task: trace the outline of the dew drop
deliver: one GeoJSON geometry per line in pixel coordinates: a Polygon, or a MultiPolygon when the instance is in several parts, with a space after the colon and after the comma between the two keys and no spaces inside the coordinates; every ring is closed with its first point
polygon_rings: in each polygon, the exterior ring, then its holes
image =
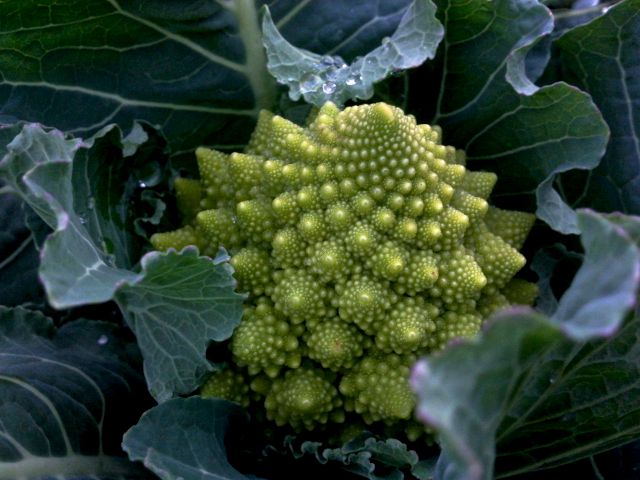
{"type": "Polygon", "coordinates": [[[347,86],[352,86],[359,82],[361,79],[360,75],[356,77],[351,77],[347,78],[345,82],[347,86]]]}
{"type": "Polygon", "coordinates": [[[312,73],[308,73],[301,78],[300,88],[303,93],[311,92],[316,91],[320,87],[322,83],[322,79],[317,75],[312,73]]]}
{"type": "Polygon", "coordinates": [[[331,94],[335,92],[336,90],[336,84],[332,82],[325,82],[322,87],[323,92],[326,94],[331,94]]]}
{"type": "Polygon", "coordinates": [[[338,75],[338,71],[335,67],[331,67],[327,69],[325,73],[325,77],[328,81],[333,82],[337,81],[338,75]]]}
{"type": "Polygon", "coordinates": [[[141,180],[138,184],[139,187],[142,188],[146,188],[147,186],[147,184],[142,181],[141,180]]]}
{"type": "Polygon", "coordinates": [[[107,344],[109,340],[107,336],[106,335],[102,335],[98,338],[97,343],[100,345],[105,345],[107,344]]]}
{"type": "Polygon", "coordinates": [[[326,66],[333,66],[335,62],[334,61],[333,57],[329,56],[325,56],[321,58],[321,63],[326,66]]]}
{"type": "Polygon", "coordinates": [[[342,57],[338,56],[333,56],[327,55],[320,58],[320,66],[327,67],[342,68],[346,67],[346,63],[342,57]]]}
{"type": "Polygon", "coordinates": [[[87,222],[86,218],[85,218],[81,216],[79,218],[79,222],[82,224],[86,224],[87,222]]]}

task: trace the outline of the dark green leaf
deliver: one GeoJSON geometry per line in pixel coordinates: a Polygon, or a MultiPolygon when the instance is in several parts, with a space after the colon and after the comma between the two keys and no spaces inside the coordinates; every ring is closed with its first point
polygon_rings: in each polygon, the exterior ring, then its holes
{"type": "Polygon", "coordinates": [[[587,24],[569,31],[556,42],[560,52],[560,60],[566,79],[574,83],[589,93],[601,111],[611,130],[611,140],[601,164],[590,176],[582,192],[578,193],[578,204],[603,211],[619,211],[640,215],[640,131],[640,22],[640,0],[626,0],[610,8],[605,15],[587,24]]]}
{"type": "MultiPolygon", "coordinates": [[[[600,215],[588,210],[578,212],[579,227],[582,232],[581,238],[585,251],[584,261],[573,282],[560,301],[557,309],[551,318],[572,338],[583,340],[597,336],[605,336],[610,335],[617,330],[630,309],[635,305],[640,275],[640,253],[638,247],[626,232],[600,215]]],[[[636,218],[636,224],[640,224],[640,218],[636,218]]]]}
{"type": "Polygon", "coordinates": [[[328,2],[289,0],[272,0],[265,3],[276,21],[276,27],[291,43],[311,51],[319,52],[329,55],[338,55],[349,61],[370,51],[379,46],[382,37],[391,35],[396,29],[402,17],[413,0],[386,0],[382,2],[372,2],[368,0],[339,0],[328,2]]]}
{"type": "Polygon", "coordinates": [[[563,464],[628,443],[640,435],[640,406],[637,400],[640,393],[640,318],[637,314],[614,335],[606,339],[577,344],[562,338],[541,358],[533,365],[509,398],[504,410],[505,414],[497,435],[497,471],[503,475],[518,473],[563,464]]]}
{"type": "MultiPolygon", "coordinates": [[[[174,154],[184,153],[199,145],[242,145],[249,136],[260,108],[272,108],[275,100],[275,83],[267,73],[257,14],[253,0],[210,1],[192,0],[168,1],[70,0],[60,4],[52,0],[41,1],[8,0],[0,3],[0,108],[0,115],[38,122],[84,137],[113,122],[128,129],[134,120],[143,119],[162,128],[174,154]]],[[[364,1],[300,2],[296,0],[256,1],[257,6],[266,3],[272,5],[277,26],[300,47],[328,53],[362,55],[383,37],[392,34],[409,0],[393,0],[375,3],[364,1]]]]}
{"type": "Polygon", "coordinates": [[[438,467],[441,480],[476,480],[493,478],[493,466],[495,455],[495,433],[502,419],[504,405],[518,379],[531,368],[531,363],[546,351],[558,336],[557,331],[541,317],[533,313],[511,314],[515,320],[495,321],[477,343],[468,343],[452,346],[440,355],[421,361],[413,368],[412,384],[419,397],[417,415],[437,430],[443,451],[438,467]]]}
{"type": "Polygon", "coordinates": [[[0,307],[0,432],[0,479],[18,478],[31,479],[54,478],[138,479],[147,478],[145,471],[125,458],[120,447],[120,440],[123,433],[138,417],[149,402],[136,355],[129,355],[130,347],[120,338],[116,327],[106,323],[80,320],[67,325],[56,331],[50,319],[38,313],[19,308],[0,307]]]}
{"type": "Polygon", "coordinates": [[[9,146],[7,154],[0,165],[5,176],[28,204],[56,229],[42,247],[40,272],[50,304],[59,308],[117,300],[138,339],[145,361],[144,368],[151,393],[161,402],[174,395],[192,392],[213,367],[206,359],[205,352],[209,342],[226,340],[239,322],[243,297],[232,292],[235,285],[226,258],[211,259],[197,256],[196,250],[163,254],[153,252],[142,258],[142,273],[130,270],[142,238],[135,235],[133,216],[130,210],[130,199],[138,181],[135,177],[135,156],[148,133],[136,127],[130,136],[123,138],[118,128],[108,127],[86,142],[65,139],[59,131],[45,132],[39,126],[28,125],[9,146]]]}
{"type": "MultiPolygon", "coordinates": [[[[591,169],[597,165],[604,151],[608,135],[607,126],[588,95],[569,85],[560,83],[538,89],[527,77],[525,58],[531,47],[552,29],[552,19],[548,10],[538,2],[527,0],[500,0],[495,2],[447,0],[439,0],[439,14],[447,32],[442,47],[443,72],[434,121],[443,127],[445,142],[466,150],[471,168],[493,170],[500,174],[495,194],[509,196],[533,193],[544,180],[552,181],[556,174],[571,169],[591,169]]],[[[559,197],[548,197],[554,191],[548,186],[537,191],[538,215],[555,229],[564,233],[576,233],[573,213],[565,207],[561,210],[545,208],[552,202],[557,207],[559,197]]]]}
{"type": "Polygon", "coordinates": [[[212,340],[220,342],[229,338],[240,320],[244,296],[234,292],[235,282],[231,275],[231,268],[223,255],[214,260],[199,256],[196,248],[187,248],[181,252],[170,251],[165,253],[152,252],[144,256],[141,262],[143,278],[137,284],[124,286],[118,293],[116,299],[137,339],[145,360],[144,369],[151,394],[160,402],[167,400],[177,394],[188,394],[196,389],[214,366],[205,357],[207,347],[212,340]]]}
{"type": "Polygon", "coordinates": [[[524,68],[526,77],[532,82],[538,81],[542,76],[549,63],[551,55],[551,39],[548,35],[540,38],[527,50],[525,59],[524,68]]]}
{"type": "MultiPolygon", "coordinates": [[[[505,80],[508,62],[514,70],[518,63],[523,63],[525,58],[515,58],[523,48],[530,46],[538,39],[552,30],[553,24],[549,10],[537,2],[526,0],[501,0],[489,3],[476,0],[465,2],[458,0],[438,0],[438,13],[446,32],[442,47],[445,62],[443,66],[442,81],[437,102],[436,123],[444,125],[465,123],[464,132],[453,132],[449,135],[469,137],[487,123],[484,118],[473,119],[472,112],[495,113],[486,110],[501,110],[499,105],[495,104],[498,97],[511,94],[513,102],[513,89],[505,80]]],[[[511,111],[504,108],[500,113],[511,111]]]]}
{"type": "MultiPolygon", "coordinates": [[[[250,68],[245,65],[243,47],[236,33],[236,22],[233,14],[221,6],[221,2],[200,2],[194,1],[168,2],[70,1],[61,6],[52,1],[38,4],[16,0],[0,4],[3,56],[1,61],[0,101],[3,113],[42,123],[84,136],[109,123],[115,122],[128,128],[135,119],[144,119],[163,128],[176,150],[185,149],[215,134],[224,127],[234,124],[240,134],[250,129],[256,109],[249,80],[250,68]],[[109,32],[99,36],[98,31],[109,32]]],[[[264,106],[269,104],[269,97],[258,100],[264,106]]]]}
{"type": "Polygon", "coordinates": [[[374,91],[372,86],[394,72],[418,66],[429,58],[433,58],[444,33],[442,26],[435,16],[436,6],[429,0],[414,0],[403,16],[395,32],[383,40],[382,45],[347,65],[340,56],[321,55],[292,45],[280,34],[267,8],[263,18],[263,40],[267,54],[269,71],[280,83],[288,86],[290,99],[297,100],[303,97],[309,103],[319,106],[330,100],[340,106],[349,100],[372,98],[374,91]]]}
{"type": "Polygon", "coordinates": [[[640,320],[637,316],[612,337],[587,343],[576,343],[568,339],[547,319],[532,312],[504,312],[495,319],[477,341],[452,346],[440,355],[422,361],[415,366],[412,382],[419,396],[418,414],[438,430],[443,450],[438,469],[441,479],[457,479],[476,480],[493,478],[496,442],[498,451],[497,474],[502,475],[522,473],[544,467],[565,463],[630,441],[640,434],[640,405],[637,401],[640,390],[640,320]]]}
{"type": "Polygon", "coordinates": [[[232,429],[242,425],[247,420],[246,415],[238,405],[224,400],[209,398],[191,397],[186,399],[178,398],[170,400],[150,410],[143,415],[138,424],[131,428],[124,436],[123,447],[132,460],[140,460],[151,470],[163,480],[247,480],[257,478],[239,472],[228,463],[225,438],[232,429]]]}
{"type": "Polygon", "coordinates": [[[531,96],[519,96],[513,109],[492,120],[466,144],[471,164],[499,172],[499,185],[497,193],[510,194],[536,191],[538,209],[536,214],[554,229],[563,233],[578,233],[575,213],[570,210],[551,186],[556,174],[572,169],[591,169],[598,165],[608,138],[608,129],[598,111],[587,95],[575,88],[565,84],[556,84],[540,88],[531,96]]]}
{"type": "Polygon", "coordinates": [[[109,184],[123,179],[94,178],[87,168],[94,164],[99,171],[110,166],[99,153],[106,143],[108,155],[115,153],[111,143],[118,129],[104,129],[93,139],[85,143],[78,139],[65,139],[59,131],[46,132],[36,125],[26,125],[21,132],[8,146],[8,152],[0,164],[0,173],[30,207],[55,230],[42,247],[40,274],[50,303],[58,309],[82,304],[103,302],[111,299],[121,282],[137,280],[138,275],[124,269],[115,267],[115,263],[127,265],[129,260],[126,247],[116,248],[126,231],[110,224],[121,219],[112,208],[111,195],[117,196],[117,192],[103,189],[97,191],[93,189],[96,183],[109,184]],[[92,147],[95,140],[96,155],[78,154],[79,149],[92,147]],[[81,215],[77,211],[94,212],[89,218],[81,215]],[[87,179],[84,183],[78,180],[87,179]]]}
{"type": "MultiPolygon", "coordinates": [[[[35,247],[34,240],[25,221],[22,203],[17,196],[11,194],[12,188],[0,181],[0,226],[0,284],[2,288],[0,292],[0,305],[17,306],[27,302],[33,302],[40,303],[43,298],[43,293],[37,277],[37,270],[39,263],[39,258],[35,247]]],[[[0,158],[6,154],[8,144],[12,141],[22,128],[22,124],[9,124],[5,125],[0,122],[0,158]]]]}
{"type": "Polygon", "coordinates": [[[131,269],[138,261],[144,249],[142,239],[134,233],[134,212],[132,206],[141,188],[153,187],[160,183],[164,172],[158,161],[163,155],[164,142],[153,129],[136,124],[126,136],[117,128],[107,127],[85,142],[85,147],[78,151],[73,161],[72,187],[74,209],[93,240],[112,260],[116,267],[131,269]]]}
{"type": "Polygon", "coordinates": [[[537,283],[539,291],[535,306],[537,310],[549,316],[553,314],[557,309],[558,305],[558,296],[554,290],[552,285],[552,281],[558,278],[558,270],[564,266],[562,262],[569,261],[573,261],[581,263],[583,259],[583,255],[570,251],[562,244],[558,243],[546,248],[541,249],[537,251],[531,263],[530,268],[538,275],[538,281],[537,283]]]}
{"type": "Polygon", "coordinates": [[[15,306],[30,302],[41,303],[44,299],[43,291],[38,279],[39,256],[36,249],[32,233],[25,224],[22,203],[15,195],[4,194],[0,198],[0,286],[0,305],[15,306]]]}

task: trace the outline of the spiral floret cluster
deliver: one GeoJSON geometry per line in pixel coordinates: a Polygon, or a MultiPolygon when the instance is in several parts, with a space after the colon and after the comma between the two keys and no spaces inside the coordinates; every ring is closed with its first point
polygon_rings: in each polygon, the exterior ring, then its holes
{"type": "Polygon", "coordinates": [[[327,102],[305,128],[263,111],[245,153],[226,154],[201,147],[196,152],[201,179],[176,181],[177,198],[185,223],[180,230],[153,235],[152,242],[157,249],[179,248],[193,243],[209,255],[222,246],[230,252],[239,290],[249,293],[244,315],[229,344],[233,372],[214,374],[202,392],[260,406],[269,420],[301,430],[358,415],[365,423],[410,421],[416,401],[408,385],[409,368],[417,356],[440,350],[453,338],[476,335],[484,318],[497,309],[513,303],[533,303],[536,287],[513,277],[526,263],[519,251],[534,221],[532,214],[496,209],[486,202],[497,180],[494,173],[466,171],[464,152],[441,144],[439,129],[417,124],[414,118],[385,103],[348,107],[342,111],[327,102]]]}

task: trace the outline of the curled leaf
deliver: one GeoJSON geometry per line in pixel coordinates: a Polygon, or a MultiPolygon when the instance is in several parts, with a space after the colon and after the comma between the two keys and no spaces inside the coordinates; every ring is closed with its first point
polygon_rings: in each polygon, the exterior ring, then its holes
{"type": "Polygon", "coordinates": [[[359,58],[349,65],[340,56],[321,55],[294,46],[285,40],[278,30],[271,17],[269,10],[265,7],[263,22],[263,41],[267,52],[269,72],[281,83],[289,86],[289,95],[292,100],[297,100],[303,97],[309,103],[319,106],[330,100],[340,106],[350,99],[369,99],[373,94],[373,85],[394,72],[418,66],[426,60],[435,56],[436,49],[444,34],[444,29],[435,16],[436,6],[429,0],[414,0],[403,16],[395,32],[389,37],[385,37],[379,47],[359,58]]]}

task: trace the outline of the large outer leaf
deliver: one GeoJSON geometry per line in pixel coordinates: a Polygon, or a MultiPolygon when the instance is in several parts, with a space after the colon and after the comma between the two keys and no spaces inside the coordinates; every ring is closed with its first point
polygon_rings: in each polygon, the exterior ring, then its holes
{"type": "MultiPolygon", "coordinates": [[[[434,122],[443,126],[445,142],[467,151],[470,165],[477,169],[490,169],[499,173],[496,195],[532,194],[543,181],[552,182],[557,173],[575,168],[588,169],[597,165],[604,151],[608,135],[606,124],[588,95],[566,84],[559,83],[538,89],[526,77],[524,59],[527,52],[536,41],[551,31],[553,24],[549,11],[539,2],[532,0],[498,0],[494,2],[451,0],[439,0],[439,14],[446,31],[440,58],[443,68],[434,122]]],[[[577,233],[575,214],[563,204],[554,190],[546,184],[537,193],[538,215],[562,233],[577,233]],[[551,201],[555,208],[548,208],[551,201]]]]}
{"type": "Polygon", "coordinates": [[[493,464],[495,456],[495,433],[503,414],[504,404],[517,380],[529,370],[537,355],[543,354],[553,342],[553,329],[535,314],[520,314],[515,321],[497,322],[483,334],[481,341],[475,344],[469,343],[450,347],[442,355],[421,361],[414,368],[412,383],[419,397],[417,415],[438,431],[443,452],[438,463],[438,480],[488,480],[493,478],[493,464]],[[527,353],[521,357],[520,351],[527,353]]]}
{"type": "Polygon", "coordinates": [[[101,322],[77,321],[55,330],[50,319],[38,313],[19,308],[15,309],[0,307],[0,479],[85,478],[146,478],[145,472],[124,457],[120,448],[120,440],[123,433],[150,403],[139,369],[139,358],[119,336],[115,326],[101,322]]]}
{"type": "Polygon", "coordinates": [[[130,269],[139,251],[133,238],[134,223],[129,210],[133,172],[127,167],[135,164],[135,152],[147,135],[136,129],[124,139],[118,128],[107,127],[89,140],[65,139],[59,131],[46,132],[36,125],[27,125],[8,147],[8,152],[0,165],[0,171],[27,204],[55,229],[42,246],[40,274],[49,301],[54,307],[61,308],[117,300],[139,340],[144,359],[145,374],[152,394],[161,402],[174,395],[190,393],[199,386],[204,375],[214,367],[206,358],[206,348],[212,340],[221,341],[229,338],[240,319],[242,296],[234,293],[230,267],[221,260],[213,262],[208,257],[198,257],[195,250],[163,255],[152,253],[142,259],[142,273],[130,269]]]}
{"type": "MultiPolygon", "coordinates": [[[[585,251],[584,261],[568,290],[564,294],[551,318],[560,325],[573,339],[584,340],[597,336],[607,336],[617,331],[627,312],[635,305],[640,277],[640,253],[638,246],[625,230],[592,211],[578,211],[578,223],[582,233],[581,238],[585,251]]],[[[640,225],[640,219],[636,219],[636,225],[640,225]]]]}
{"type": "MultiPolygon", "coordinates": [[[[478,340],[449,348],[441,354],[420,362],[415,368],[413,382],[419,396],[418,414],[438,430],[444,448],[438,469],[440,479],[488,479],[492,477],[496,442],[499,455],[505,455],[498,465],[502,473],[524,472],[534,469],[568,462],[630,441],[640,434],[640,317],[638,313],[619,330],[619,324],[632,307],[637,292],[640,255],[632,237],[603,217],[591,212],[579,212],[579,219],[586,251],[584,262],[572,285],[563,297],[552,319],[527,311],[506,312],[493,320],[478,340]],[[621,265],[612,265],[612,258],[620,261],[621,265]]],[[[640,219],[627,217],[625,221],[638,226],[640,219]]]]}
{"type": "Polygon", "coordinates": [[[140,460],[163,480],[249,480],[257,477],[242,474],[229,464],[225,444],[225,438],[232,428],[247,420],[246,415],[238,405],[224,400],[208,398],[191,397],[186,399],[179,398],[171,400],[146,412],[137,424],[128,431],[124,437],[123,446],[132,460],[140,460]]]}
{"type": "MultiPolygon", "coordinates": [[[[175,152],[185,151],[201,144],[240,144],[251,132],[258,109],[272,107],[275,97],[274,84],[266,72],[256,13],[252,0],[220,1],[183,0],[175,1],[71,0],[57,1],[7,0],[0,4],[0,113],[52,126],[84,137],[112,121],[128,129],[134,119],[144,119],[162,128],[175,152]]],[[[365,53],[372,43],[393,32],[409,0],[377,2],[343,0],[328,2],[279,0],[270,2],[278,27],[298,45],[322,53],[329,52],[353,56],[365,53]]]]}
{"type": "Polygon", "coordinates": [[[437,468],[437,479],[477,480],[493,478],[495,450],[497,441],[497,473],[503,475],[527,472],[535,469],[564,463],[626,443],[640,435],[640,403],[636,400],[640,394],[640,320],[637,316],[612,338],[581,344],[568,340],[547,319],[532,313],[510,312],[497,317],[477,342],[453,346],[441,355],[419,363],[415,368],[413,381],[419,396],[419,414],[439,431],[444,453],[437,468]]]}
{"type": "Polygon", "coordinates": [[[603,340],[593,340],[585,344],[575,343],[562,338],[528,370],[516,390],[511,390],[496,437],[498,455],[496,469],[502,475],[513,474],[566,463],[624,444],[638,438],[640,431],[640,319],[637,313],[613,336],[603,340]]]}
{"type": "MultiPolygon", "coordinates": [[[[125,220],[118,215],[123,211],[112,208],[112,195],[122,199],[118,192],[96,188],[100,184],[122,188],[128,177],[104,175],[99,178],[89,173],[93,164],[101,171],[107,165],[114,166],[118,164],[114,156],[118,147],[123,148],[118,129],[106,129],[85,144],[80,139],[65,139],[59,131],[46,132],[36,125],[26,125],[22,131],[8,146],[8,152],[0,164],[0,173],[22,197],[55,232],[49,237],[42,250],[40,274],[50,302],[54,307],[62,308],[89,303],[98,303],[110,300],[121,283],[136,280],[139,275],[118,266],[131,267],[129,246],[120,246],[127,234],[125,220]],[[81,216],[78,210],[95,212],[91,217],[81,216]]],[[[120,170],[126,164],[120,152],[120,170]]]]}
{"type": "Polygon", "coordinates": [[[144,369],[151,394],[160,402],[167,400],[177,394],[188,394],[198,387],[213,367],[206,359],[206,349],[212,340],[220,342],[229,338],[240,321],[244,297],[234,292],[235,282],[231,275],[231,267],[226,261],[227,257],[221,256],[214,260],[199,256],[196,248],[188,248],[179,253],[172,251],[166,253],[152,252],[142,258],[143,278],[136,284],[126,286],[119,291],[116,297],[130,326],[135,333],[145,360],[144,369]]]}
{"type": "Polygon", "coordinates": [[[634,214],[640,214],[640,14],[640,0],[626,0],[611,8],[604,15],[588,24],[569,31],[556,42],[560,52],[560,61],[566,78],[589,93],[603,114],[611,130],[611,139],[601,165],[591,173],[583,190],[577,193],[579,205],[584,205],[603,211],[621,211],[634,214]]]}

